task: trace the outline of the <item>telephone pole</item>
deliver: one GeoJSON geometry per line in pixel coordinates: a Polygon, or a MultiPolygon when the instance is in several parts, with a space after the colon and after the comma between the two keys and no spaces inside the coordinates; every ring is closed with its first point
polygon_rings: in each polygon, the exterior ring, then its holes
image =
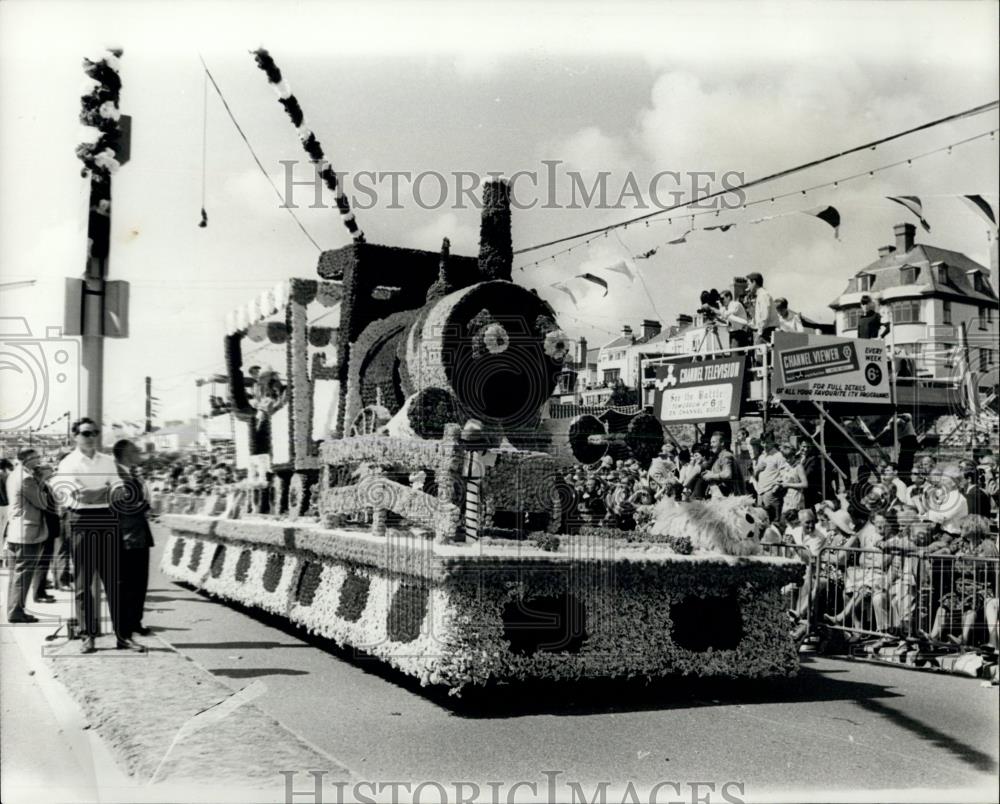
{"type": "Polygon", "coordinates": [[[152,406],[151,383],[151,377],[145,376],[145,433],[148,433],[152,432],[152,406]]]}

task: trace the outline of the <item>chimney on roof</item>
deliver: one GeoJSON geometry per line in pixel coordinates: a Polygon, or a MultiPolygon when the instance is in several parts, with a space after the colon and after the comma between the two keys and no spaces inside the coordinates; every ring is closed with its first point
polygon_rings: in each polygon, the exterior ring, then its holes
{"type": "Polygon", "coordinates": [[[888,256],[896,251],[896,246],[892,245],[887,245],[879,248],[878,250],[878,254],[880,258],[884,258],[888,256]]]}
{"type": "Polygon", "coordinates": [[[626,324],[622,328],[622,336],[626,338],[632,338],[633,336],[632,329],[630,325],[626,324]]]}
{"type": "Polygon", "coordinates": [[[587,363],[587,350],[588,345],[585,337],[580,337],[578,341],[578,358],[577,363],[585,367],[587,363]]]}
{"type": "Polygon", "coordinates": [[[895,240],[895,250],[900,254],[904,254],[910,251],[914,247],[915,239],[915,226],[908,223],[901,223],[895,225],[893,229],[895,240]]]}
{"type": "Polygon", "coordinates": [[[683,328],[693,323],[693,316],[686,314],[680,314],[677,318],[677,324],[678,328],[683,328]]]}
{"type": "Polygon", "coordinates": [[[747,282],[745,277],[734,277],[732,288],[734,299],[739,300],[743,297],[747,289],[747,282]]]}
{"type": "Polygon", "coordinates": [[[662,329],[660,321],[647,319],[642,321],[642,337],[647,341],[660,333],[662,329]]]}

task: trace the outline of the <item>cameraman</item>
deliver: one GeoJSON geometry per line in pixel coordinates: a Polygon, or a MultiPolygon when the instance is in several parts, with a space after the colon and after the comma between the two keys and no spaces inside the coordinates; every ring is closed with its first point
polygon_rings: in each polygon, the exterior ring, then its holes
{"type": "Polygon", "coordinates": [[[729,344],[735,348],[752,346],[752,336],[749,324],[749,317],[744,306],[739,300],[735,299],[731,290],[724,290],[721,294],[722,307],[719,317],[726,324],[729,336],[729,344]]]}

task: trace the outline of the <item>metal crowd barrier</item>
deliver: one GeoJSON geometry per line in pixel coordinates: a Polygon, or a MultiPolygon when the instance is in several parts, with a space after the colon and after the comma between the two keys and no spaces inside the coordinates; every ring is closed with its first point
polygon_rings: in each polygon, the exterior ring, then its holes
{"type": "Polygon", "coordinates": [[[997,638],[998,589],[1000,585],[1000,560],[993,558],[930,554],[899,549],[876,550],[856,548],[827,547],[812,562],[805,581],[811,585],[813,600],[808,621],[810,633],[836,633],[850,641],[872,639],[899,640],[943,650],[974,648],[997,638]]]}

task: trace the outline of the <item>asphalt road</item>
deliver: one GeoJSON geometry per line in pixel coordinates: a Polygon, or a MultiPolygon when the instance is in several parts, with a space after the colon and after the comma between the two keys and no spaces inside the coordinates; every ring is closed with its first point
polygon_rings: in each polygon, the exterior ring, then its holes
{"type": "Polygon", "coordinates": [[[758,684],[667,682],[658,685],[610,684],[551,687],[500,687],[455,699],[421,690],[418,684],[376,662],[356,657],[278,620],[219,602],[163,578],[156,569],[167,534],[159,529],[145,620],[160,636],[238,690],[257,678],[268,686],[258,704],[287,726],[368,780],[533,781],[544,791],[545,771],[562,771],[558,779],[592,784],[603,780],[647,786],[665,780],[742,782],[748,796],[804,798],[854,790],[922,790],[929,801],[972,785],[982,791],[973,798],[996,800],[1000,732],[997,687],[984,687],[976,680],[855,661],[805,656],[798,679],[758,684]]]}

